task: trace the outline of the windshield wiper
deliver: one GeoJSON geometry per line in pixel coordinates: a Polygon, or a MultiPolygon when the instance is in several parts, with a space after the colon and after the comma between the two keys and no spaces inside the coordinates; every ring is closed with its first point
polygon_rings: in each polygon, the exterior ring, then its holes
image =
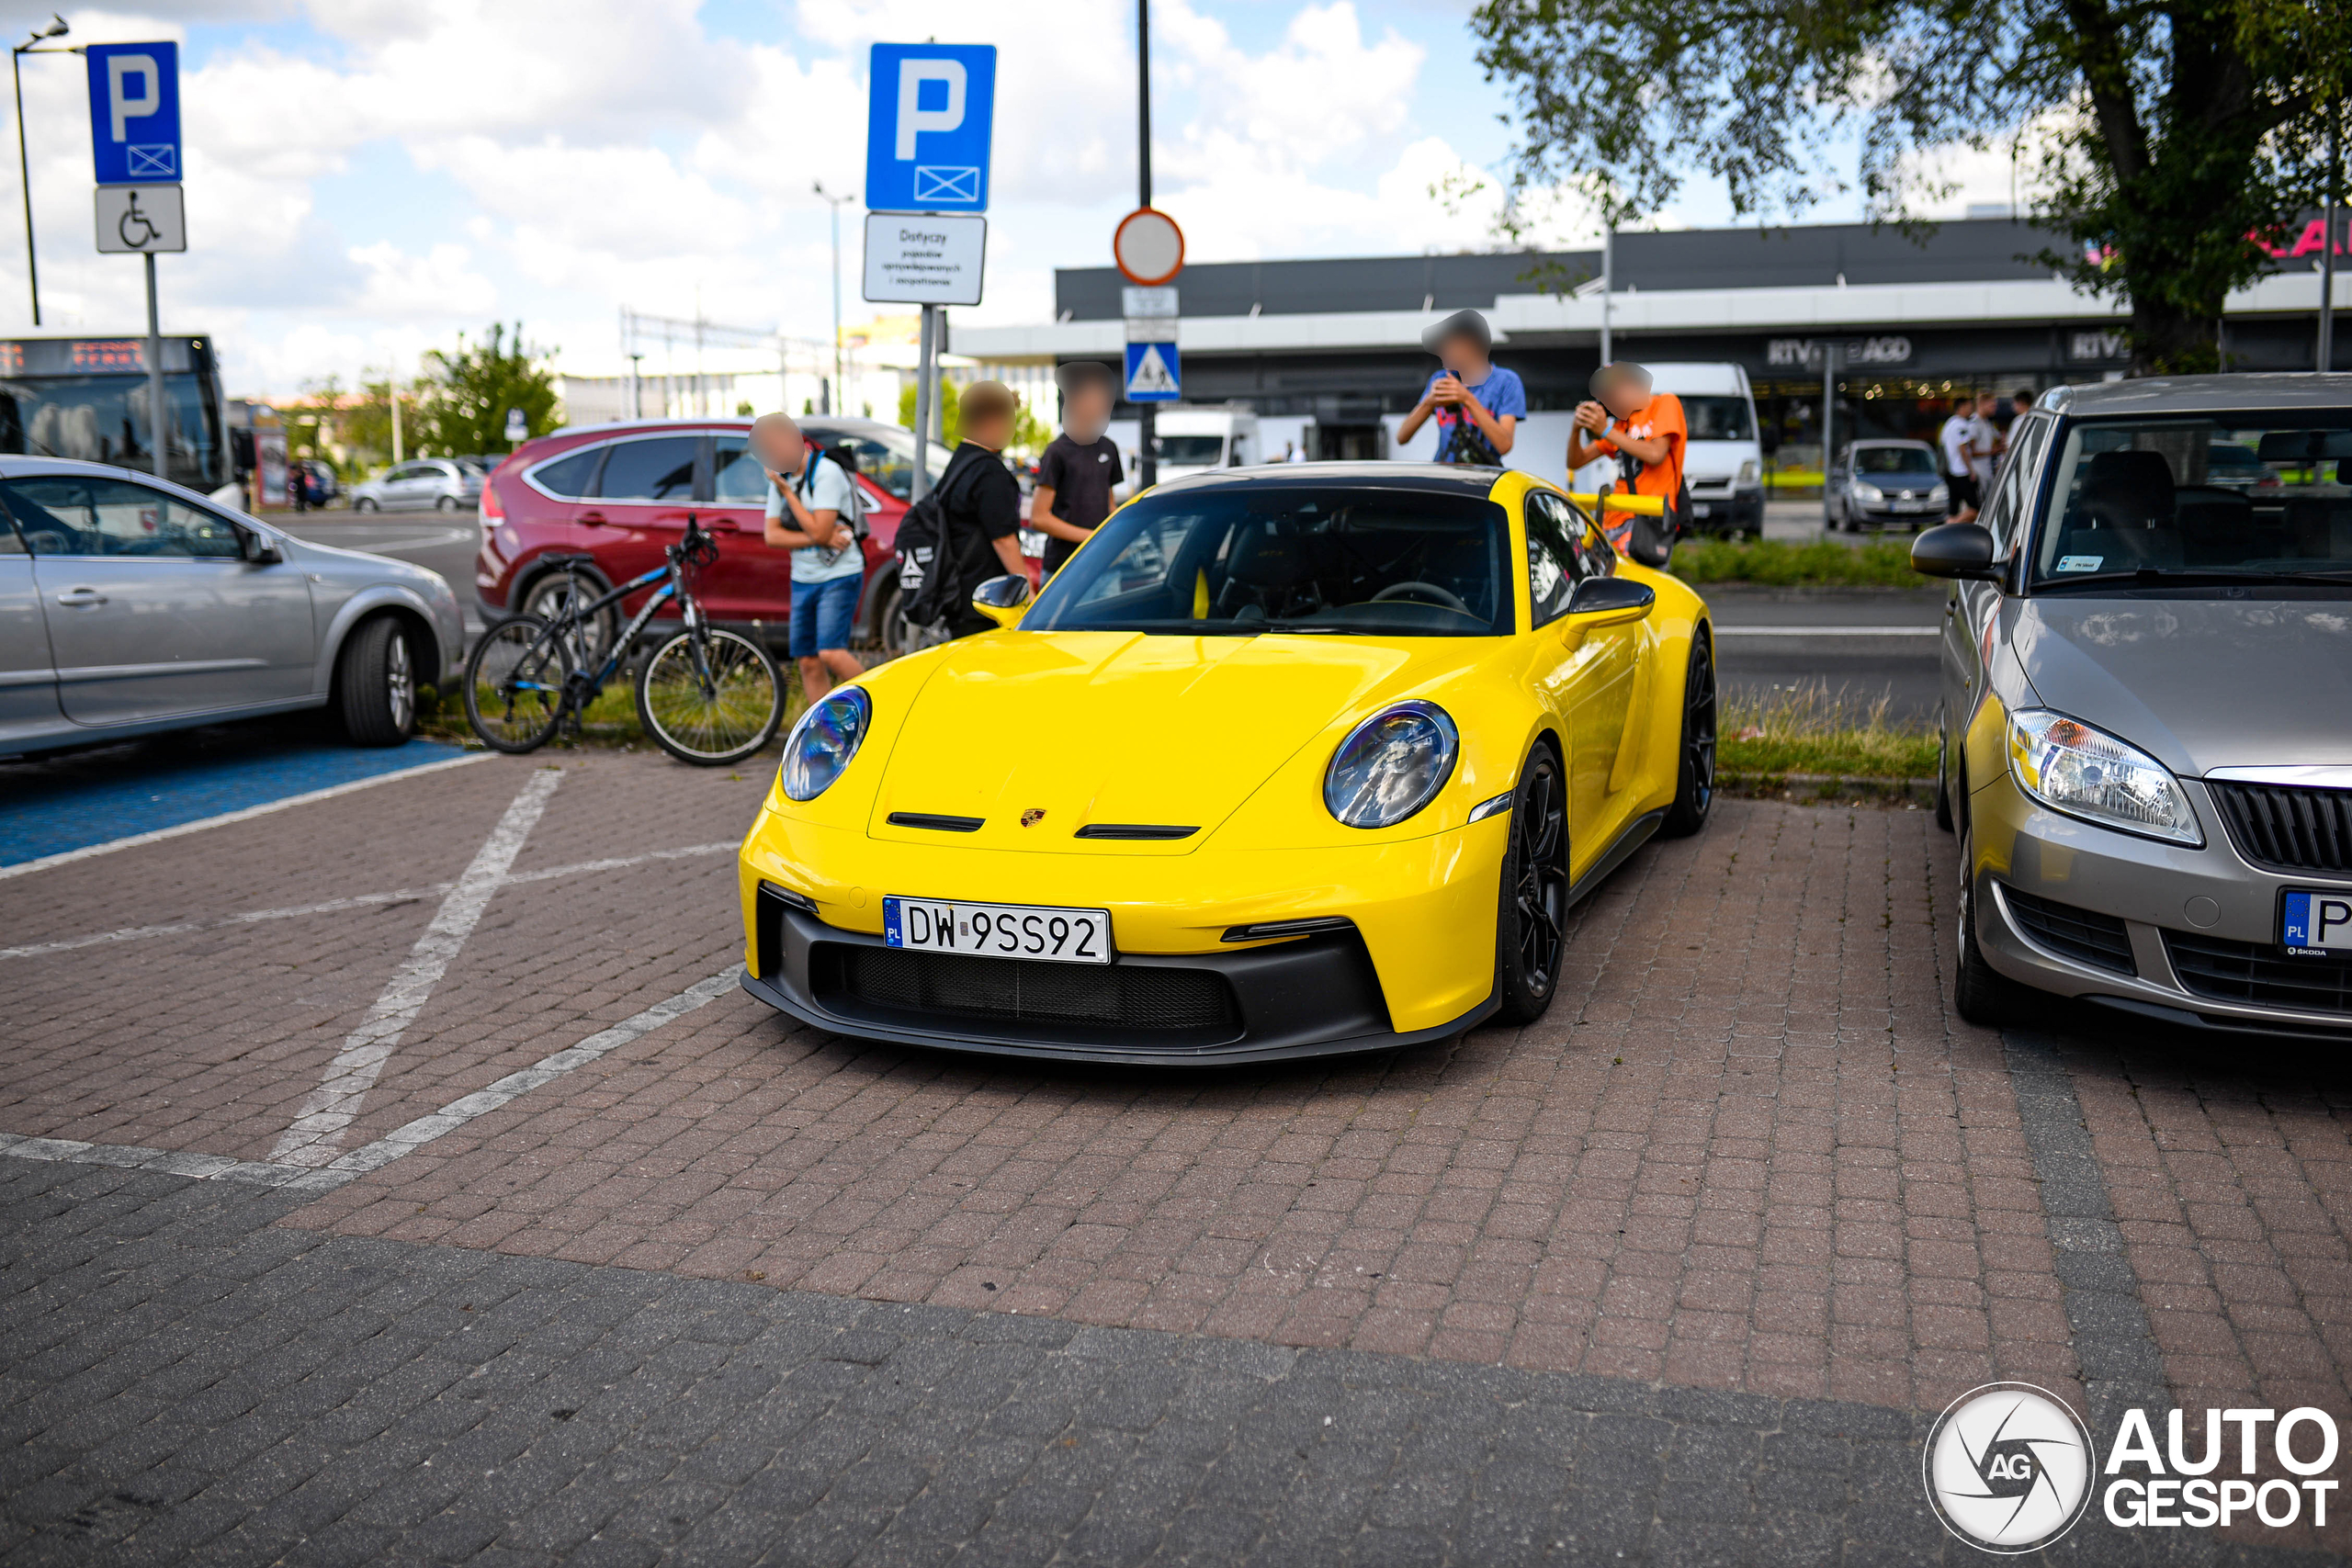
{"type": "Polygon", "coordinates": [[[2257,570],[2139,568],[2133,570],[2054,576],[2041,579],[2035,586],[2043,589],[2125,582],[2143,586],[2271,583],[2296,585],[2352,586],[2352,572],[2273,571],[2257,570]]]}

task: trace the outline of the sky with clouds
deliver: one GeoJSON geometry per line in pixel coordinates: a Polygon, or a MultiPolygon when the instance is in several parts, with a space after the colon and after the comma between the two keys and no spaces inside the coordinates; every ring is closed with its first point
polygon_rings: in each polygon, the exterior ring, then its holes
{"type": "MultiPolygon", "coordinates": [[[[1106,263],[1111,229],[1135,197],[1134,6],[1121,0],[190,0],[142,11],[67,9],[72,43],[172,39],[181,42],[189,254],[160,261],[165,331],[213,334],[233,394],[287,395],[330,373],[345,380],[505,319],[582,375],[619,370],[618,310],[744,323],[822,339],[830,327],[829,225],[812,182],[854,192],[863,175],[866,50],[876,41],[994,42],[1000,50],[986,303],[958,319],[1033,321],[1051,315],[1053,268],[1106,263]]],[[[1161,0],[1153,8],[1155,201],[1184,224],[1192,260],[1409,253],[1488,243],[1492,194],[1452,211],[1430,192],[1441,179],[1499,167],[1510,142],[1502,97],[1476,67],[1463,0],[1161,0]]],[[[143,318],[137,261],[93,253],[88,98],[79,57],[27,58],[23,87],[47,331],[136,329],[143,318]]],[[[30,330],[20,221],[0,224],[0,333],[30,330]]],[[[844,316],[858,321],[856,219],[843,221],[844,316]]],[[[1724,222],[1719,198],[1694,186],[1674,220],[1724,222]]],[[[8,3],[0,22],[20,39],[49,12],[8,3]]],[[[1576,215],[1560,213],[1550,238],[1577,239],[1576,215]]]]}

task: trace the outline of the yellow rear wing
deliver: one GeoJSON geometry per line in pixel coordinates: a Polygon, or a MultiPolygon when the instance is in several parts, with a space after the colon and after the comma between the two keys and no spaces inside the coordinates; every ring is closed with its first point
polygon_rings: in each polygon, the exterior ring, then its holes
{"type": "Polygon", "coordinates": [[[1589,492],[1570,492],[1570,500],[1587,511],[1602,510],[1652,516],[1664,516],[1666,509],[1664,499],[1657,496],[1614,493],[1604,495],[1589,492]]]}

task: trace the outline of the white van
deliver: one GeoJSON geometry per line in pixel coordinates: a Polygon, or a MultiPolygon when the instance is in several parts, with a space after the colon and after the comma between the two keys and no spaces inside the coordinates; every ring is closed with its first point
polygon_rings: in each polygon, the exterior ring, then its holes
{"type": "MultiPolygon", "coordinates": [[[[1219,468],[1245,466],[1268,460],[1261,446],[1258,414],[1244,406],[1199,406],[1178,403],[1163,406],[1156,414],[1155,428],[1159,447],[1156,479],[1160,482],[1219,468]]],[[[1132,493],[1140,478],[1140,425],[1135,419],[1113,420],[1106,432],[1119,446],[1126,466],[1126,484],[1117,491],[1122,498],[1132,493]]]]}
{"type": "Polygon", "coordinates": [[[1682,402],[1688,434],[1683,475],[1692,501],[1689,530],[1697,535],[1743,534],[1761,538],[1764,517],[1761,446],[1750,384],[1743,367],[1729,363],[1673,362],[1655,363],[1638,358],[1634,358],[1652,374],[1655,391],[1673,393],[1682,402]]]}

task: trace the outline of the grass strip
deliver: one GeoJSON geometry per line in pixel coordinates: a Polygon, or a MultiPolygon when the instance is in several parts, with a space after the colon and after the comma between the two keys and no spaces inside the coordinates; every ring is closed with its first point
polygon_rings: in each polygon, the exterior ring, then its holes
{"type": "Polygon", "coordinates": [[[1937,741],[1924,726],[1891,723],[1889,694],[1858,695],[1842,687],[1833,692],[1821,681],[1756,693],[1728,694],[1723,700],[1719,723],[1718,772],[1747,776],[1816,775],[1895,779],[1931,777],[1936,769],[1937,741]]]}
{"type": "Polygon", "coordinates": [[[1934,583],[1911,569],[1908,539],[1874,538],[1854,547],[1826,538],[1798,545],[1781,540],[1739,542],[1719,539],[1690,539],[1677,546],[1669,570],[1691,584],[1741,582],[1790,587],[1829,586],[1921,588],[1934,583]]]}

